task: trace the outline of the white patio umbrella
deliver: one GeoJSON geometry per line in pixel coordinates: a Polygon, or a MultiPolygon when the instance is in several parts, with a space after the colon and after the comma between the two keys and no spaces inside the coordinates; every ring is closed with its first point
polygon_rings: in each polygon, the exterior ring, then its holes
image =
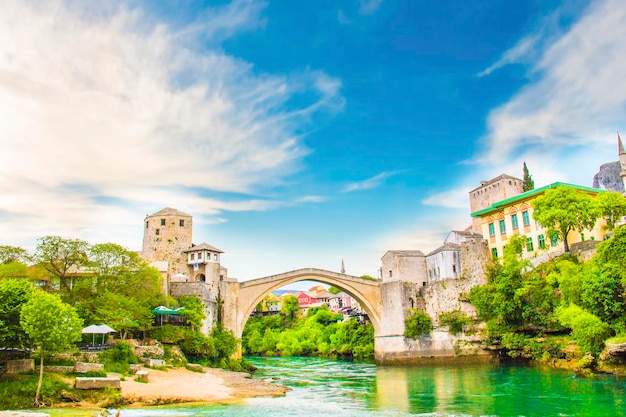
{"type": "Polygon", "coordinates": [[[95,334],[101,334],[103,335],[102,344],[104,344],[104,335],[110,333],[117,332],[106,324],[101,324],[103,325],[92,325],[85,327],[87,328],[82,329],[82,333],[85,334],[92,334],[92,344],[95,344],[95,334]]]}

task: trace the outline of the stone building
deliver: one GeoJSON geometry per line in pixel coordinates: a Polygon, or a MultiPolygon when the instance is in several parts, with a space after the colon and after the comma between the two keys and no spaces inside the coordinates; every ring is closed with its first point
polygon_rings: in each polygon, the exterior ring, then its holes
{"type": "Polygon", "coordinates": [[[386,282],[403,281],[414,283],[421,285],[426,285],[427,279],[425,254],[418,250],[390,250],[385,253],[381,259],[382,263],[381,272],[381,279],[386,282]]]}
{"type": "Polygon", "coordinates": [[[194,244],[192,238],[193,219],[191,215],[182,212],[176,209],[167,207],[151,215],[146,216],[144,223],[144,233],[141,257],[152,264],[165,274],[166,282],[206,282],[213,285],[221,279],[226,278],[227,269],[221,266],[220,257],[223,251],[206,243],[194,244]]]}
{"type": "MultiPolygon", "coordinates": [[[[491,206],[495,203],[520,194],[523,192],[523,181],[517,178],[504,174],[487,181],[481,181],[480,186],[474,189],[469,192],[470,202],[470,212],[473,213],[487,208],[491,206]]],[[[475,233],[482,234],[482,226],[480,219],[472,218],[472,228],[475,233]]]]}
{"type": "MultiPolygon", "coordinates": [[[[600,191],[596,189],[567,183],[556,182],[552,184],[519,194],[493,203],[487,207],[471,213],[473,220],[473,225],[480,224],[480,232],[487,241],[493,259],[502,256],[504,247],[511,236],[518,234],[524,236],[527,242],[526,248],[523,255],[524,258],[536,258],[538,254],[556,255],[564,252],[564,244],[553,237],[548,235],[542,226],[533,219],[532,201],[538,197],[544,195],[547,190],[557,187],[565,187],[584,192],[595,197],[600,191]]],[[[572,244],[587,240],[604,240],[606,233],[603,229],[604,221],[600,218],[594,228],[583,232],[571,231],[568,236],[568,244],[572,244]]]]}
{"type": "Polygon", "coordinates": [[[144,221],[144,229],[143,244],[141,253],[141,257],[150,262],[168,262],[167,271],[169,281],[172,275],[187,273],[187,265],[182,254],[185,250],[192,246],[192,216],[172,208],[167,207],[151,215],[147,215],[144,221]]]}

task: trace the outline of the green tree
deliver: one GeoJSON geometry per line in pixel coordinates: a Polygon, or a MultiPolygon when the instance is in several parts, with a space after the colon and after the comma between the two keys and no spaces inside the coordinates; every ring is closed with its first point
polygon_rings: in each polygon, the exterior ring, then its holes
{"type": "Polygon", "coordinates": [[[531,176],[527,167],[526,163],[524,161],[523,166],[523,190],[524,192],[532,190],[535,188],[534,181],[531,176]]]}
{"type": "Polygon", "coordinates": [[[74,308],[62,302],[58,296],[39,291],[34,293],[31,299],[22,307],[20,323],[24,330],[31,340],[31,344],[40,359],[40,368],[39,379],[34,401],[35,405],[39,405],[39,395],[43,379],[44,357],[70,349],[75,342],[81,339],[82,320],[78,316],[74,308]]]}
{"type": "Polygon", "coordinates": [[[0,279],[10,278],[11,279],[25,279],[31,276],[28,266],[21,262],[17,261],[11,261],[13,262],[4,263],[0,264],[0,279]]]}
{"type": "Polygon", "coordinates": [[[6,264],[14,262],[18,262],[26,264],[31,262],[32,258],[25,249],[20,247],[8,246],[0,246],[0,264],[6,264]]]}
{"type": "Polygon", "coordinates": [[[571,231],[575,230],[581,232],[586,229],[593,229],[597,218],[597,211],[592,197],[587,193],[568,187],[559,186],[555,188],[546,190],[545,194],[532,201],[534,219],[547,229],[547,233],[550,237],[555,235],[561,240],[563,240],[565,252],[569,252],[568,235],[571,231]]]}
{"type": "Polygon", "coordinates": [[[61,289],[71,295],[74,286],[76,275],[82,267],[86,266],[88,260],[87,253],[89,246],[87,242],[79,239],[68,239],[57,236],[47,236],[39,239],[35,254],[35,259],[51,274],[52,278],[59,280],[61,289]]]}
{"type": "Polygon", "coordinates": [[[4,323],[0,330],[0,345],[7,347],[23,348],[27,346],[27,337],[20,323],[20,315],[23,305],[29,301],[32,296],[33,290],[32,284],[28,281],[24,280],[7,279],[5,280],[0,280],[0,323],[4,323]]]}
{"type": "Polygon", "coordinates": [[[94,323],[105,323],[120,333],[120,338],[125,339],[129,331],[138,330],[146,330],[151,327],[153,320],[153,316],[148,305],[128,296],[111,292],[107,290],[93,301],[92,305],[93,313],[90,320],[94,323]]]}
{"type": "Polygon", "coordinates": [[[206,318],[204,311],[203,305],[201,301],[197,296],[193,295],[185,295],[178,297],[178,301],[181,306],[184,307],[183,315],[190,326],[191,326],[192,330],[196,330],[201,328],[203,322],[206,318]]]}
{"type": "Polygon", "coordinates": [[[594,200],[599,216],[605,219],[606,223],[605,228],[608,230],[613,230],[617,221],[619,221],[622,216],[626,216],[626,198],[621,193],[608,191],[599,193],[594,200]]]}
{"type": "Polygon", "coordinates": [[[293,295],[289,295],[282,298],[281,312],[292,321],[296,318],[295,317],[299,310],[298,303],[298,298],[293,295]]]}
{"type": "Polygon", "coordinates": [[[337,294],[341,292],[342,290],[336,287],[332,286],[331,285],[328,289],[328,292],[332,294],[337,294]]]}

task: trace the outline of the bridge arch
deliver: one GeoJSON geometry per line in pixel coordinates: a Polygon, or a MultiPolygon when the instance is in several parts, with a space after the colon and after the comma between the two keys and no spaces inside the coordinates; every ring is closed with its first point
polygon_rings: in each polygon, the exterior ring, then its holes
{"type": "Polygon", "coordinates": [[[236,307],[230,311],[237,311],[232,317],[227,317],[224,324],[234,332],[237,337],[241,337],[246,323],[250,315],[258,304],[266,295],[275,290],[292,283],[307,280],[315,281],[335,286],[356,299],[367,314],[374,327],[375,335],[379,334],[381,315],[380,282],[330,271],[312,268],[304,268],[280,274],[237,283],[238,287],[236,307]]]}

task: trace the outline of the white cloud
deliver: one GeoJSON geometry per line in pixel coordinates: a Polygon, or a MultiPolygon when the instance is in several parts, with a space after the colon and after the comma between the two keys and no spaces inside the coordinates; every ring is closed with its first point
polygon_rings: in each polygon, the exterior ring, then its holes
{"type": "Polygon", "coordinates": [[[383,172],[373,177],[360,181],[351,183],[347,185],[343,188],[342,192],[348,192],[364,190],[375,188],[383,184],[386,179],[390,177],[399,173],[400,172],[383,172]]]}
{"type": "Polygon", "coordinates": [[[266,3],[250,0],[236,0],[220,8],[209,9],[188,27],[171,27],[140,10],[109,4],[97,6],[72,2],[72,9],[62,1],[39,2],[5,1],[0,16],[0,113],[4,116],[0,128],[0,185],[3,191],[0,201],[0,233],[5,238],[52,233],[82,235],[97,225],[139,224],[129,209],[160,208],[173,202],[181,209],[193,207],[194,214],[215,214],[225,210],[267,210],[285,203],[270,200],[222,201],[202,197],[199,189],[245,193],[280,183],[282,178],[298,169],[300,159],[308,152],[297,137],[313,111],[342,109],[343,99],[340,95],[341,82],[317,70],[289,76],[262,74],[252,70],[252,65],[223,53],[218,42],[240,30],[247,30],[264,25],[260,14],[266,3]],[[285,106],[292,96],[307,91],[317,98],[295,111],[285,106]],[[201,32],[205,42],[202,48],[197,44],[197,34],[201,32]]]}
{"type": "Polygon", "coordinates": [[[464,187],[462,188],[456,188],[433,194],[422,200],[422,203],[426,205],[454,208],[469,208],[469,200],[468,193],[473,187],[464,187]]]}
{"type": "Polygon", "coordinates": [[[626,77],[622,76],[626,62],[626,26],[622,24],[626,18],[626,3],[618,0],[606,0],[593,3],[582,17],[565,34],[546,44],[538,61],[533,68],[536,78],[523,88],[506,103],[491,112],[487,120],[488,130],[485,140],[487,148],[486,161],[495,161],[514,154],[520,147],[546,149],[586,146],[591,151],[595,145],[614,143],[615,133],[623,123],[626,106],[626,77]]]}
{"type": "Polygon", "coordinates": [[[359,13],[365,15],[369,15],[375,13],[378,9],[382,3],[383,0],[360,0],[359,13]]]}
{"type": "Polygon", "coordinates": [[[531,35],[523,38],[512,48],[506,51],[500,59],[489,67],[478,74],[479,77],[485,76],[490,74],[497,69],[510,64],[519,62],[531,52],[535,46],[536,43],[539,38],[539,35],[531,35]]]}
{"type": "Polygon", "coordinates": [[[460,192],[464,198],[466,189],[474,189],[481,180],[487,180],[504,173],[522,178],[522,162],[526,161],[537,187],[560,181],[590,186],[594,175],[601,164],[617,160],[616,130],[622,129],[626,113],[626,79],[623,75],[623,69],[626,65],[626,26],[622,24],[626,16],[626,3],[616,0],[603,0],[593,3],[564,33],[552,28],[559,11],[548,17],[537,33],[526,36],[512,49],[504,53],[502,59],[483,72],[483,76],[510,62],[528,61],[531,57],[536,60],[531,67],[532,77],[509,101],[491,111],[487,120],[487,131],[483,139],[483,148],[472,162],[471,172],[450,190],[437,193],[425,199],[424,204],[451,207],[461,207],[460,192]]]}

